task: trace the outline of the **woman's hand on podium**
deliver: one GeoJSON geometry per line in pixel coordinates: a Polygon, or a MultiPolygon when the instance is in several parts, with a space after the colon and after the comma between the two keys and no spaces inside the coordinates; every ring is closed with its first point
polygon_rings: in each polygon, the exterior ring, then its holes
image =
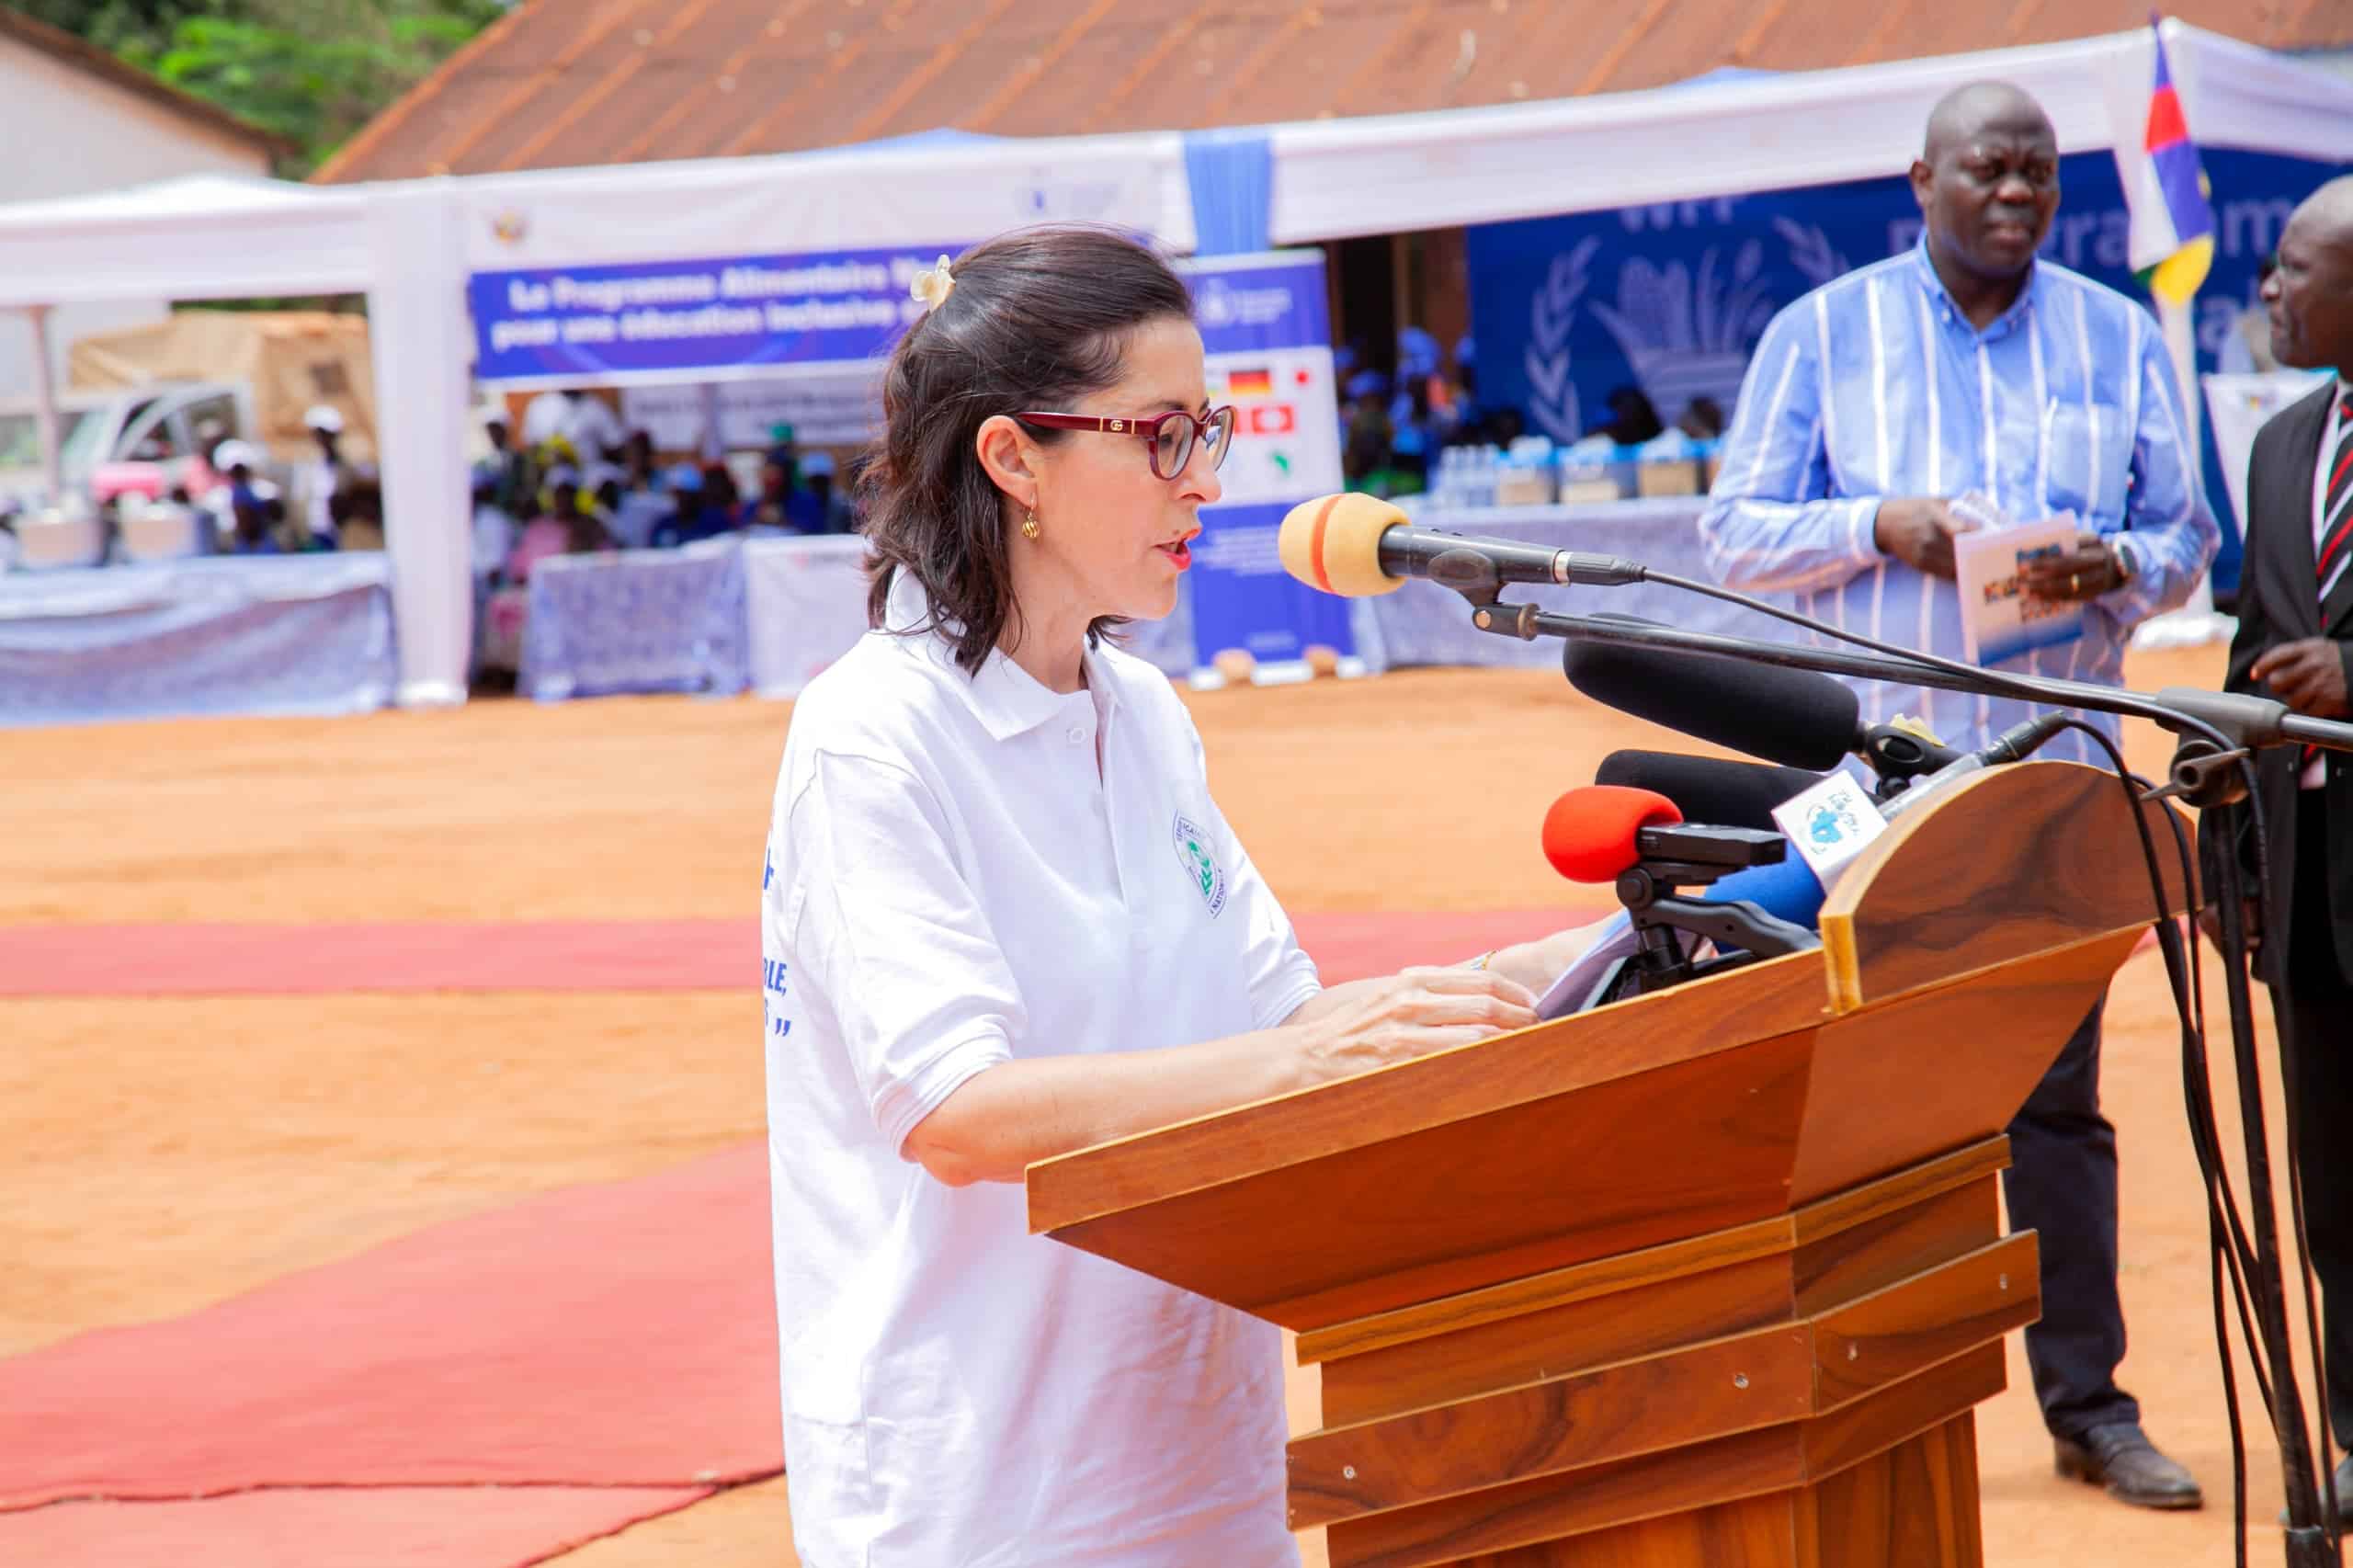
{"type": "Polygon", "coordinates": [[[1605,921],[1597,919],[1589,924],[1563,929],[1537,940],[1501,949],[1484,956],[1483,968],[1509,976],[1539,997],[1582,957],[1601,934],[1605,921]]]}
{"type": "Polygon", "coordinates": [[[1359,1074],[1534,1024],[1536,998],[1521,982],[1492,968],[1411,968],[1396,975],[1336,986],[1319,995],[1290,1019],[1298,1040],[1299,1067],[1305,1081],[1312,1084],[1359,1074]]]}

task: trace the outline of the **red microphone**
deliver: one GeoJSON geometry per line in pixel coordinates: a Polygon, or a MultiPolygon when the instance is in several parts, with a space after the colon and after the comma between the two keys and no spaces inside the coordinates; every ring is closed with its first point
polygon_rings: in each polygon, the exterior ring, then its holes
{"type": "Polygon", "coordinates": [[[1620,786],[1596,785],[1571,790],[1560,796],[1547,812],[1542,831],[1542,846],[1547,860],[1565,879],[1586,883],[1610,883],[1641,859],[1636,835],[1644,827],[1682,823],[1682,813],[1670,799],[1654,791],[1620,786]]]}

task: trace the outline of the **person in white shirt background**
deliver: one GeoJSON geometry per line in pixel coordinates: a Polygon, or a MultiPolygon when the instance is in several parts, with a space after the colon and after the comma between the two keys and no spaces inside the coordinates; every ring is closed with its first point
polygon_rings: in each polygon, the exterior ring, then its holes
{"type": "Polygon", "coordinates": [[[319,456],[306,466],[304,484],[306,532],[314,548],[335,549],[338,531],[333,509],[335,498],[357,475],[338,449],[345,424],[342,413],[332,404],[320,403],[305,411],[304,426],[319,447],[319,456]]]}
{"type": "Polygon", "coordinates": [[[608,403],[582,388],[566,388],[540,392],[525,406],[521,440],[525,449],[535,452],[558,437],[569,444],[575,459],[590,476],[591,488],[601,482],[608,468],[619,472],[618,461],[628,436],[619,416],[608,403]]]}
{"type": "Polygon", "coordinates": [[[1120,622],[1169,614],[1232,431],[1231,412],[1208,406],[1202,347],[1183,282],[1156,256],[1110,231],[1047,227],[999,237],[916,279],[929,310],[903,336],[883,376],[884,433],[862,481],[874,560],[869,634],[796,701],[771,818],[762,895],[767,1100],[786,1459],[796,1548],[809,1568],[1270,1567],[1298,1560],[1285,1517],[1280,1339],[1272,1325],[1027,1231],[1023,1170],[1043,1158],[1531,1024],[1534,997],[1586,939],[1573,931],[1451,967],[1326,987],[1209,791],[1199,735],[1165,675],[1116,646],[1120,622]]]}

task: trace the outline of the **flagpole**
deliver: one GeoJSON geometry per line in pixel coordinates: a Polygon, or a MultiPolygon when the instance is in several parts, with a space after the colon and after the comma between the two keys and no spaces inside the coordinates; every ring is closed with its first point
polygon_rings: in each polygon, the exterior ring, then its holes
{"type": "MultiPolygon", "coordinates": [[[[2204,459],[2203,408],[2197,357],[2195,289],[2205,269],[2200,266],[2186,297],[2172,298],[2174,290],[2144,274],[2173,369],[2188,442],[2186,469],[2201,494],[2208,476],[2204,459]]],[[[2144,621],[2132,635],[2133,647],[2165,648],[2202,645],[2230,639],[2236,631],[2234,619],[2216,614],[2211,570],[2201,574],[2188,601],[2177,609],[2144,621]]],[[[2124,181],[2128,206],[2134,209],[2134,250],[2142,248],[2142,225],[2165,209],[2163,193],[2147,188],[2145,179],[2128,175],[2124,181]]],[[[2153,10],[2151,23],[2157,56],[2157,83],[2161,91],[2168,87],[2171,74],[2165,64],[2163,17],[2153,10]]],[[[2168,250],[2178,246],[2185,236],[2175,215],[2165,212],[2163,230],[2168,250]]],[[[2177,113],[2173,133],[2186,141],[2188,129],[2177,113]]],[[[2136,271],[2146,265],[2138,253],[2131,257],[2136,271]]],[[[2154,118],[2146,135],[2154,140],[2157,133],[2154,118]]],[[[2212,225],[2210,211],[2205,231],[2211,235],[2212,225]]]]}

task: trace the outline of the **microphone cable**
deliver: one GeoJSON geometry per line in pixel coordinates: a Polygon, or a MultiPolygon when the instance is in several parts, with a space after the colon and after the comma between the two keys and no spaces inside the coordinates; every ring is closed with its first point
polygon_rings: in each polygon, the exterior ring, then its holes
{"type": "MultiPolygon", "coordinates": [[[[2157,913],[2155,931],[2181,1030],[2183,1083],[2189,1133],[2200,1169],[2209,1223],[2209,1259],[2216,1349],[2224,1390],[2231,1444],[2237,1568],[2246,1568],[2245,1536],[2248,1506],[2245,1432],[2237,1400],[2235,1360],[2230,1347],[2224,1290],[2226,1269],[2242,1331],[2251,1347],[2260,1343],[2254,1327],[2244,1268],[2249,1247],[2222,1158],[2202,1031],[2202,979],[2196,969],[2195,927],[2186,954],[2166,894],[2165,876],[2141,801],[2148,783],[2131,771],[2119,747],[2096,726],[2070,718],[2064,723],[2091,736],[2106,751],[2133,814],[2157,913]]],[[[2177,813],[2166,812],[2185,887],[2195,886],[2195,859],[2177,813]]],[[[2271,1402],[2271,1386],[2259,1355],[2252,1355],[2251,1370],[2268,1407],[2271,1402]]]]}

